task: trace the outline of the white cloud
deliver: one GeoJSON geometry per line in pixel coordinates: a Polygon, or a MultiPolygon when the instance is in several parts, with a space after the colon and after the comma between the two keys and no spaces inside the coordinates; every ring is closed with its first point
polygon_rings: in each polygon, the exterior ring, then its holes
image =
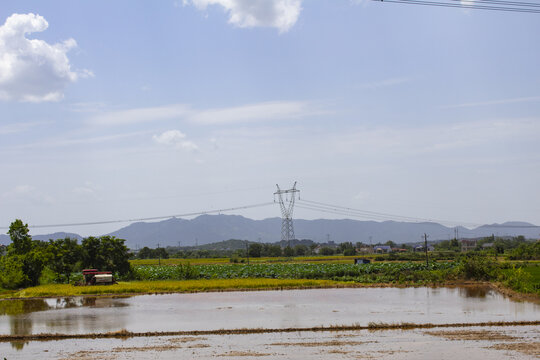
{"type": "Polygon", "coordinates": [[[301,0],[184,0],[183,5],[192,4],[200,10],[204,10],[211,5],[221,5],[229,15],[229,23],[242,28],[257,27],[272,27],[276,28],[281,32],[287,32],[297,21],[301,11],[301,0]]]}
{"type": "Polygon", "coordinates": [[[59,101],[63,96],[63,89],[70,83],[74,82],[80,77],[85,77],[93,75],[88,71],[76,72],[71,70],[69,59],[66,54],[71,49],[77,46],[74,39],[68,39],[61,43],[51,45],[42,40],[25,38],[27,34],[45,31],[48,27],[47,21],[41,16],[30,13],[28,14],[14,14],[7,18],[6,22],[0,28],[0,100],[30,102],[59,101]]]}
{"type": "Polygon", "coordinates": [[[181,104],[175,104],[161,107],[138,108],[118,111],[107,112],[91,117],[89,122],[98,125],[119,125],[137,123],[149,122],[168,119],[185,117],[190,111],[188,106],[181,104]]]}
{"type": "Polygon", "coordinates": [[[178,130],[168,130],[159,135],[154,135],[153,140],[157,143],[162,145],[171,146],[179,149],[183,149],[189,151],[194,151],[198,150],[198,146],[191,141],[185,139],[186,135],[178,130]]]}
{"type": "Polygon", "coordinates": [[[385,156],[389,154],[399,154],[403,156],[409,156],[461,150],[465,151],[473,147],[484,146],[488,144],[495,144],[518,139],[522,140],[538,137],[540,133],[540,124],[536,118],[519,119],[482,120],[471,122],[464,122],[417,128],[402,128],[390,127],[362,128],[345,135],[340,134],[333,137],[333,147],[340,153],[362,153],[371,156],[385,156]]]}
{"type": "Polygon", "coordinates": [[[241,123],[262,121],[269,120],[275,120],[299,118],[311,115],[318,115],[323,111],[313,108],[309,102],[295,101],[283,101],[281,102],[267,102],[227,108],[206,110],[198,112],[189,117],[190,121],[201,124],[218,124],[241,123]]]}
{"type": "Polygon", "coordinates": [[[49,123],[50,122],[28,122],[26,123],[17,123],[0,126],[0,135],[5,135],[28,131],[28,130],[41,125],[45,125],[49,123]]]}
{"type": "Polygon", "coordinates": [[[3,193],[2,198],[6,200],[19,201],[28,201],[33,203],[50,204],[54,202],[54,199],[50,196],[41,192],[35,187],[27,184],[18,185],[9,191],[3,193]]]}
{"type": "Polygon", "coordinates": [[[90,117],[88,122],[95,125],[123,125],[174,119],[179,120],[184,119],[195,123],[207,125],[257,122],[299,118],[309,116],[314,116],[326,113],[326,111],[315,106],[311,102],[303,101],[275,101],[273,102],[265,102],[232,107],[214,109],[202,110],[193,109],[189,106],[184,104],[175,104],[158,107],[138,108],[117,111],[105,112],[90,117]]]}
{"type": "Polygon", "coordinates": [[[536,102],[540,101],[540,96],[533,96],[531,97],[513,98],[494,100],[479,102],[471,102],[459,104],[443,106],[442,108],[447,109],[454,108],[475,107],[479,106],[498,105],[518,103],[525,102],[536,102]]]}

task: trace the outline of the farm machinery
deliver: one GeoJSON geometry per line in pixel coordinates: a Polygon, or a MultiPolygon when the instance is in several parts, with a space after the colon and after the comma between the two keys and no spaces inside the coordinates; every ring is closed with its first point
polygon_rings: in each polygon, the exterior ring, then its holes
{"type": "Polygon", "coordinates": [[[82,285],[111,285],[116,283],[116,282],[111,271],[99,271],[96,269],[85,269],[82,271],[83,277],[82,285]]]}

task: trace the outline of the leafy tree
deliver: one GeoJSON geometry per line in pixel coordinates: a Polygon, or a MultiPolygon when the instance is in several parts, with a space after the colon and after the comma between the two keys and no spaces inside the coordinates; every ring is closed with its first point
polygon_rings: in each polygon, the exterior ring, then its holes
{"type": "Polygon", "coordinates": [[[321,255],[325,255],[326,256],[330,255],[334,255],[335,252],[334,249],[326,246],[324,247],[322,247],[319,252],[320,252],[321,255]]]}
{"type": "Polygon", "coordinates": [[[261,257],[261,255],[263,247],[261,244],[257,243],[253,243],[249,245],[249,250],[248,252],[250,257],[252,257],[256,258],[261,257]]]}
{"type": "MultiPolygon", "coordinates": [[[[151,258],[157,259],[155,258],[168,259],[169,257],[169,255],[166,249],[160,247],[160,248],[153,249],[151,252],[151,258]]],[[[201,251],[205,251],[204,250],[200,250],[199,253],[199,255],[201,255],[201,251]]],[[[203,256],[198,256],[201,257],[203,256]]]]}
{"type": "Polygon", "coordinates": [[[27,224],[25,224],[19,219],[17,219],[10,224],[8,233],[10,236],[12,243],[8,246],[7,255],[3,257],[2,272],[6,272],[3,277],[4,287],[14,288],[38,285],[41,274],[48,257],[45,246],[39,241],[32,241],[27,224]]]}
{"type": "Polygon", "coordinates": [[[89,237],[82,240],[83,266],[86,268],[93,268],[120,273],[122,275],[127,274],[130,270],[128,251],[127,247],[124,244],[125,240],[116,238],[113,236],[103,236],[98,238],[94,237],[89,237]]]}
{"type": "Polygon", "coordinates": [[[383,245],[390,246],[392,248],[393,248],[397,247],[396,243],[390,240],[389,240],[383,245]]]}
{"type": "Polygon", "coordinates": [[[146,246],[144,247],[138,251],[137,257],[140,259],[147,259],[151,258],[152,252],[152,250],[148,247],[146,246]]]}
{"type": "Polygon", "coordinates": [[[340,244],[339,245],[337,251],[339,253],[343,253],[345,256],[345,252],[346,252],[350,254],[351,252],[353,256],[356,252],[354,247],[352,243],[350,242],[344,242],[340,244]]]}
{"type": "Polygon", "coordinates": [[[295,252],[293,248],[289,246],[288,246],[284,248],[283,252],[284,256],[289,257],[293,257],[295,252]]]}
{"type": "Polygon", "coordinates": [[[20,219],[16,219],[15,221],[11,223],[8,233],[10,236],[12,243],[9,250],[11,250],[10,252],[14,254],[21,255],[27,254],[32,248],[32,240],[29,234],[29,230],[28,225],[23,223],[20,219]]]}
{"type": "Polygon", "coordinates": [[[302,256],[306,255],[308,251],[308,247],[305,245],[299,244],[294,247],[294,251],[297,257],[298,256],[302,256]]]}
{"type": "Polygon", "coordinates": [[[28,277],[24,274],[23,269],[23,264],[19,255],[14,255],[10,256],[4,256],[0,258],[0,287],[8,289],[16,289],[23,286],[26,283],[28,283],[28,277]]]}
{"type": "Polygon", "coordinates": [[[271,245],[269,249],[269,256],[274,257],[278,257],[282,256],[283,253],[281,247],[278,245],[271,245]]]}
{"type": "Polygon", "coordinates": [[[71,272],[72,274],[76,268],[78,263],[82,260],[82,248],[75,239],[68,238],[63,239],[49,240],[49,251],[50,255],[49,266],[56,274],[59,279],[63,274],[69,284],[71,272]]]}
{"type": "Polygon", "coordinates": [[[100,239],[92,236],[82,239],[83,268],[89,268],[102,269],[105,264],[105,260],[101,253],[101,243],[100,239]]]}

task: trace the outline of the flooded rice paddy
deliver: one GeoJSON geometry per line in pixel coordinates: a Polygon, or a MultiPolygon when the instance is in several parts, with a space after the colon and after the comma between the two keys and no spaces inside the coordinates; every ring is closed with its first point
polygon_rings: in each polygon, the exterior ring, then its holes
{"type": "MultiPolygon", "coordinates": [[[[283,329],[356,325],[365,326],[374,323],[456,324],[461,323],[540,321],[540,304],[514,301],[487,287],[457,287],[453,288],[374,288],[233,292],[153,295],[113,298],[84,298],[20,300],[0,301],[0,335],[23,335],[47,333],[76,334],[101,333],[125,330],[132,332],[153,332],[232,329],[283,329]]],[[[36,357],[69,359],[178,358],[190,357],[205,358],[266,358],[270,359],[293,358],[393,358],[397,359],[428,358],[456,358],[460,354],[489,356],[495,359],[540,357],[540,333],[537,326],[493,327],[484,327],[372,331],[368,330],[271,333],[226,335],[137,337],[125,339],[76,339],[49,341],[0,342],[0,356],[9,359],[36,357]]]]}

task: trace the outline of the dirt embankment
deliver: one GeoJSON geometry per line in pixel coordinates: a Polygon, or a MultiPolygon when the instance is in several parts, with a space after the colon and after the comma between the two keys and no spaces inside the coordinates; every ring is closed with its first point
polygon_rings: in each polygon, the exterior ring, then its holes
{"type": "Polygon", "coordinates": [[[530,326],[540,326],[540,321],[535,321],[496,322],[464,323],[432,324],[398,323],[393,324],[383,323],[371,323],[367,325],[341,325],[300,328],[254,328],[232,329],[205,330],[183,331],[149,332],[131,332],[126,330],[122,330],[114,332],[81,334],[67,334],[49,333],[22,335],[0,335],[0,342],[25,341],[41,341],[71,339],[94,339],[117,338],[149,337],[162,336],[194,336],[217,335],[240,335],[251,334],[274,333],[313,332],[342,331],[367,330],[402,330],[419,329],[473,327],[530,326]]]}

